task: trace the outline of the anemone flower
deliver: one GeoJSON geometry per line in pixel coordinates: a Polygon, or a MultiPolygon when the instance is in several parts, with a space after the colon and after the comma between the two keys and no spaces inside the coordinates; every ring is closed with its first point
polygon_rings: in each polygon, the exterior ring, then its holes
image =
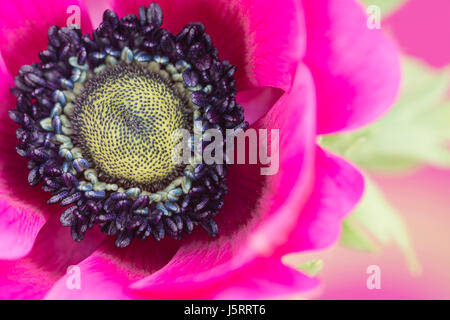
{"type": "Polygon", "coordinates": [[[159,0],[157,5],[144,1],[113,0],[94,31],[85,3],[80,0],[21,0],[2,2],[0,10],[1,67],[0,204],[0,294],[2,298],[25,299],[152,299],[267,298],[284,297],[316,287],[317,280],[283,264],[280,258],[287,253],[324,248],[337,240],[342,218],[355,206],[363,191],[363,178],[351,164],[317,147],[316,136],[357,128],[374,120],[387,110],[395,98],[399,80],[398,56],[392,44],[377,30],[368,29],[363,9],[353,0],[215,0],[159,0]],[[274,175],[260,175],[261,164],[220,165],[191,163],[181,167],[168,162],[167,149],[173,147],[167,133],[169,129],[185,128],[194,130],[196,119],[223,133],[226,128],[279,129],[279,171],[274,175]],[[67,28],[67,8],[71,5],[78,5],[81,13],[81,29],[67,28]],[[79,271],[80,285],[76,289],[69,285],[74,268],[79,271]]]}

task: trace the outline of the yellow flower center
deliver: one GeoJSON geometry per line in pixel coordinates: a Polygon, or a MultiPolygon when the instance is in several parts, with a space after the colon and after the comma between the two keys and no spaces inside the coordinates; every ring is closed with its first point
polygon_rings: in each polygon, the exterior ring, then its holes
{"type": "Polygon", "coordinates": [[[173,138],[173,132],[178,129],[187,128],[192,121],[191,109],[175,88],[159,74],[135,65],[128,65],[121,64],[108,69],[91,79],[77,103],[75,124],[78,128],[78,137],[81,141],[89,158],[97,169],[112,179],[136,185],[148,186],[157,183],[162,183],[173,177],[180,169],[172,159],[172,153],[177,143],[173,138]]]}

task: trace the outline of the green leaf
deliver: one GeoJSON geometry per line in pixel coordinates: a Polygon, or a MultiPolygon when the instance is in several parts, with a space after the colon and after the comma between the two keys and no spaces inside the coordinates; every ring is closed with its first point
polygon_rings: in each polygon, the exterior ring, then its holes
{"type": "Polygon", "coordinates": [[[401,250],[405,258],[410,271],[414,274],[420,273],[421,268],[415,253],[405,222],[392,206],[387,202],[382,193],[371,179],[365,176],[365,191],[362,199],[354,211],[344,222],[343,232],[341,238],[341,244],[355,249],[372,251],[377,250],[377,246],[372,238],[383,246],[394,244],[401,250]]]}
{"type": "Polygon", "coordinates": [[[379,250],[378,246],[374,242],[374,241],[370,239],[364,231],[355,223],[351,217],[349,217],[343,221],[341,238],[340,243],[345,246],[356,250],[374,252],[379,250]]]}
{"type": "Polygon", "coordinates": [[[311,260],[299,266],[298,269],[302,271],[306,274],[312,277],[315,276],[322,270],[323,266],[324,265],[322,260],[311,260]]]}
{"type": "Polygon", "coordinates": [[[402,6],[408,0],[361,0],[363,4],[367,5],[365,6],[375,5],[379,7],[380,7],[381,13],[383,17],[387,16],[388,15],[396,10],[402,6]]]}
{"type": "Polygon", "coordinates": [[[446,96],[450,86],[450,68],[439,71],[406,57],[403,61],[403,82],[398,101],[386,115],[376,122],[358,131],[321,137],[319,143],[326,149],[342,155],[363,168],[380,171],[392,171],[407,170],[422,164],[428,164],[443,168],[450,168],[450,150],[448,146],[450,139],[450,102],[446,96]]]}

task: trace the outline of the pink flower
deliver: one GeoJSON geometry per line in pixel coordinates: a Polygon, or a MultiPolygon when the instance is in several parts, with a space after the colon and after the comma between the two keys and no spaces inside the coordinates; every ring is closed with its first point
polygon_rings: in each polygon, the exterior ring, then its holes
{"type": "MultiPolygon", "coordinates": [[[[82,1],[21,0],[4,2],[0,11],[0,34],[3,62],[1,66],[0,115],[3,124],[0,137],[0,298],[27,299],[151,299],[270,298],[287,296],[314,288],[318,281],[284,265],[280,258],[287,253],[325,248],[338,239],[342,218],[354,207],[362,194],[363,180],[359,172],[344,160],[321,149],[316,144],[317,135],[358,128],[374,120],[387,110],[395,98],[399,81],[399,70],[396,51],[391,43],[384,38],[379,30],[368,30],[363,9],[352,0],[216,0],[158,0],[164,14],[163,27],[176,34],[189,22],[202,22],[222,60],[228,60],[236,67],[237,101],[244,107],[246,119],[253,128],[274,128],[280,130],[280,171],[274,176],[261,176],[256,165],[233,165],[229,167],[225,204],[215,219],[219,227],[219,237],[211,238],[200,228],[182,240],[134,241],[126,248],[115,248],[113,239],[102,234],[94,227],[81,243],[73,242],[67,229],[61,226],[59,220],[61,208],[47,205],[48,194],[27,185],[27,162],[13,151],[17,142],[15,135],[17,127],[8,119],[8,110],[14,109],[15,99],[8,91],[20,66],[36,62],[38,53],[47,47],[47,29],[52,25],[65,26],[67,17],[66,8],[74,3],[81,7],[81,27],[84,33],[93,31],[85,5],[82,1]],[[81,290],[68,290],[66,268],[75,264],[81,269],[81,290]]],[[[138,12],[139,5],[148,5],[147,1],[130,1],[116,0],[110,6],[121,16],[138,12]]]]}

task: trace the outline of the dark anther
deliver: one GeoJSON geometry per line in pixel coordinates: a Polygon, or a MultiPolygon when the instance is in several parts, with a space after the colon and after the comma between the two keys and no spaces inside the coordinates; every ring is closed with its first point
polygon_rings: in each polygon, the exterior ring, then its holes
{"type": "Polygon", "coordinates": [[[159,5],[155,4],[156,3],[151,3],[148,8],[147,11],[147,20],[149,24],[155,27],[155,29],[160,28],[162,24],[163,18],[163,13],[159,5]]]}

